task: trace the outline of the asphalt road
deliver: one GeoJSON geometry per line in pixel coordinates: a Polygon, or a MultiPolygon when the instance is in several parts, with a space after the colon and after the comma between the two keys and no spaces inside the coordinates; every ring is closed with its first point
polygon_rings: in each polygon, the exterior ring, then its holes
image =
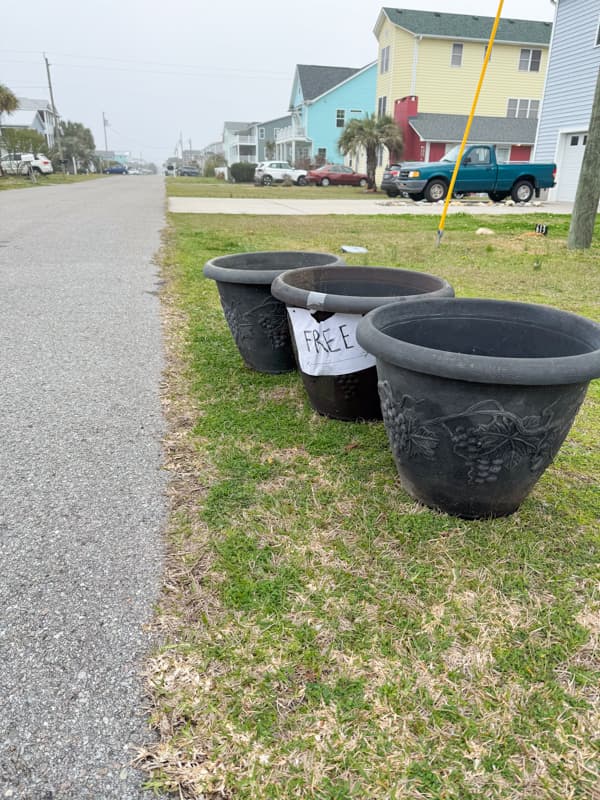
{"type": "Polygon", "coordinates": [[[86,183],[0,192],[0,797],[21,800],[132,800],[155,796],[141,791],[143,776],[129,766],[132,745],[149,741],[138,670],[150,643],[141,626],[149,620],[159,589],[162,564],[161,532],[166,516],[160,445],[163,426],[159,396],[162,363],[156,266],[153,262],[164,220],[163,178],[151,176],[117,176],[86,183]]]}

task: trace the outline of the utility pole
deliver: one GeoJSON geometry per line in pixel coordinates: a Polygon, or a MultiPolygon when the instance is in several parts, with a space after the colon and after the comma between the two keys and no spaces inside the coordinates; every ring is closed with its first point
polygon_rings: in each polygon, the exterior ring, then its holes
{"type": "Polygon", "coordinates": [[[103,124],[104,137],[105,151],[108,151],[107,138],[107,134],[106,130],[109,125],[109,124],[106,118],[105,112],[103,110],[102,114],[103,124]]]}
{"type": "Polygon", "coordinates": [[[54,124],[54,137],[61,163],[63,159],[63,155],[61,142],[59,124],[54,99],[52,83],[51,79],[50,66],[48,59],[44,52],[43,56],[45,61],[50,99],[54,124]]]}
{"type": "Polygon", "coordinates": [[[581,170],[579,178],[568,237],[567,244],[568,249],[586,249],[591,246],[596,216],[600,199],[600,70],[596,84],[595,93],[581,170]]]}

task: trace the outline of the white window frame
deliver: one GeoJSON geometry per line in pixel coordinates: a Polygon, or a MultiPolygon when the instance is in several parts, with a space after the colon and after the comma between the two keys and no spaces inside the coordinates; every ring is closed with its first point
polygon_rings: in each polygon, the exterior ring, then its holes
{"type": "Polygon", "coordinates": [[[258,132],[260,141],[265,139],[265,128],[263,127],[259,127],[258,132]]]}
{"type": "Polygon", "coordinates": [[[536,72],[540,72],[541,68],[542,54],[542,50],[539,48],[521,48],[519,60],[519,71],[536,72]],[[537,59],[537,69],[532,69],[532,64],[534,61],[533,53],[539,53],[539,59],[537,59]],[[528,66],[523,66],[526,60],[528,66]]]}
{"type": "Polygon", "coordinates": [[[336,109],[336,128],[344,128],[346,124],[345,119],[346,114],[345,109],[336,109]],[[340,124],[340,120],[341,122],[343,124],[340,124]]]}
{"type": "Polygon", "coordinates": [[[378,105],[377,118],[382,117],[386,115],[387,107],[387,96],[384,95],[378,98],[378,105]]]}
{"type": "Polygon", "coordinates": [[[596,32],[595,43],[594,47],[599,47],[600,45],[600,19],[599,19],[596,32]]]}
{"type": "Polygon", "coordinates": [[[458,42],[452,43],[451,52],[450,66],[453,67],[458,68],[462,66],[464,48],[462,43],[458,42]]]}
{"type": "Polygon", "coordinates": [[[506,114],[507,118],[528,118],[539,119],[539,108],[540,102],[538,99],[516,98],[508,98],[507,105],[507,110],[506,114]],[[510,113],[512,109],[515,113],[510,113]]]}
{"type": "Polygon", "coordinates": [[[380,74],[384,74],[389,71],[390,51],[390,45],[387,45],[381,49],[380,60],[380,74]]]}

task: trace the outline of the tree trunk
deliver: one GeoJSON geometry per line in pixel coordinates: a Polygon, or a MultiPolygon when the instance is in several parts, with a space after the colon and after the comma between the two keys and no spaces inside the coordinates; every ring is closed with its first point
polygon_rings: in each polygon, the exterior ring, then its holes
{"type": "Polygon", "coordinates": [[[366,169],[368,178],[370,183],[370,188],[376,190],[375,175],[377,164],[377,147],[366,147],[366,157],[367,165],[366,169]]]}
{"type": "Polygon", "coordinates": [[[582,249],[589,248],[592,241],[595,221],[600,199],[600,72],[599,70],[589,128],[570,226],[567,244],[568,249],[582,249]]]}

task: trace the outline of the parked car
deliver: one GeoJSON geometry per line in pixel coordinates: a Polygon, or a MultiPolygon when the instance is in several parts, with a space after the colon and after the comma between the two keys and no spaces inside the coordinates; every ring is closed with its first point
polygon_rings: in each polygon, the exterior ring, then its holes
{"type": "Polygon", "coordinates": [[[48,157],[40,153],[35,154],[29,153],[14,153],[0,157],[0,162],[3,172],[7,174],[27,174],[30,168],[40,174],[53,174],[53,169],[52,164],[48,157]]]}
{"type": "Polygon", "coordinates": [[[185,165],[178,169],[177,175],[181,176],[200,177],[201,173],[199,167],[189,165],[185,165]]]}
{"type": "Polygon", "coordinates": [[[122,164],[116,164],[104,169],[104,174],[128,174],[128,170],[126,166],[122,164]]]}
{"type": "MultiPolygon", "coordinates": [[[[487,193],[492,202],[499,202],[510,196],[515,203],[528,202],[544,188],[549,188],[555,185],[556,165],[552,163],[519,162],[511,163],[497,163],[495,147],[489,145],[474,145],[465,149],[454,187],[454,194],[475,193],[487,193]]],[[[446,196],[460,148],[457,144],[438,162],[406,162],[388,167],[382,178],[381,188],[390,197],[406,194],[416,201],[425,200],[432,202],[443,200],[446,196]]]]}
{"type": "Polygon", "coordinates": [[[307,175],[307,179],[309,183],[321,186],[336,185],[345,185],[365,187],[369,185],[369,179],[367,175],[363,173],[358,173],[345,165],[333,164],[327,164],[319,168],[309,171],[307,175]]]}
{"type": "Polygon", "coordinates": [[[270,185],[275,182],[282,182],[288,175],[296,185],[306,185],[307,171],[293,168],[289,163],[278,161],[268,161],[257,164],[254,176],[254,184],[270,185]]]}

